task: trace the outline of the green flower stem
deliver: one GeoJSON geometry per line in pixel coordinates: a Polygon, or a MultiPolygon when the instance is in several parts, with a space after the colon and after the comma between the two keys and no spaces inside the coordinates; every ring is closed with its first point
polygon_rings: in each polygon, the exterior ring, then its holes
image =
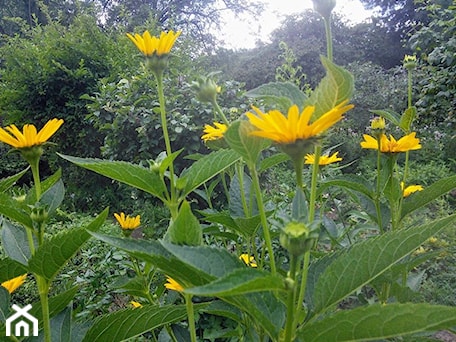
{"type": "Polygon", "coordinates": [[[218,104],[216,100],[214,100],[213,102],[212,100],[212,105],[213,105],[216,111],[220,116],[224,124],[227,124],[225,125],[229,126],[229,122],[226,117],[221,108],[218,104]]]}
{"type": "MultiPolygon", "coordinates": [[[[160,111],[161,122],[162,128],[166,149],[167,156],[171,156],[172,152],[168,129],[167,124],[165,99],[163,87],[163,72],[156,72],[154,74],[156,78],[158,97],[159,97],[160,111]]],[[[175,187],[174,170],[174,163],[170,163],[169,170],[171,200],[167,204],[170,210],[171,216],[174,220],[177,217],[178,211],[177,195],[175,187]]]]}
{"type": "Polygon", "coordinates": [[[325,30],[326,34],[327,52],[327,57],[331,62],[333,61],[333,57],[332,38],[331,19],[329,15],[328,18],[324,18],[325,30]]]}
{"type": "Polygon", "coordinates": [[[36,275],[36,278],[39,292],[41,307],[42,305],[42,316],[44,335],[44,342],[51,342],[51,330],[49,312],[49,304],[48,300],[49,288],[50,287],[48,281],[42,277],[36,275]]]}
{"type": "Polygon", "coordinates": [[[408,69],[408,108],[412,107],[412,70],[410,69],[408,69]]]}
{"type": "Polygon", "coordinates": [[[305,252],[301,278],[300,289],[296,308],[295,317],[295,321],[294,325],[297,326],[300,315],[302,310],[307,282],[308,272],[310,260],[310,250],[309,250],[305,252]]]}
{"type": "Polygon", "coordinates": [[[381,182],[380,176],[381,174],[381,137],[379,134],[377,137],[378,150],[377,155],[377,180],[376,185],[375,206],[378,224],[381,233],[384,233],[381,210],[380,206],[381,188],[380,190],[381,182]]]}
{"type": "Polygon", "coordinates": [[[186,294],[184,294],[188,319],[189,331],[191,338],[191,342],[196,342],[197,340],[196,336],[195,321],[193,305],[192,300],[192,295],[186,294]]]}
{"type": "Polygon", "coordinates": [[[303,179],[302,175],[303,171],[303,167],[304,161],[303,163],[303,158],[295,158],[297,159],[293,159],[294,169],[295,167],[296,179],[296,183],[298,188],[303,190],[303,179]]]}
{"type": "Polygon", "coordinates": [[[314,163],[312,166],[312,173],[310,194],[309,209],[309,223],[313,222],[315,218],[316,204],[317,187],[319,168],[319,162],[321,154],[321,149],[322,151],[321,145],[316,145],[314,149],[315,159],[314,163]]]}
{"type": "Polygon", "coordinates": [[[250,217],[251,216],[251,212],[247,203],[244,186],[244,176],[243,163],[242,158],[236,165],[236,170],[238,177],[239,184],[240,190],[241,201],[244,213],[246,217],[250,217]]]}
{"type": "Polygon", "coordinates": [[[287,305],[287,317],[285,329],[285,337],[284,342],[291,342],[294,337],[296,328],[295,321],[295,310],[296,288],[297,288],[295,280],[296,280],[296,274],[298,269],[298,265],[299,257],[295,255],[290,255],[290,264],[289,277],[292,281],[291,282],[291,287],[288,292],[287,305]]]}
{"type": "Polygon", "coordinates": [[[274,255],[273,251],[271,238],[265,210],[259,181],[258,173],[253,163],[249,163],[248,167],[252,177],[253,185],[257,202],[259,212],[265,241],[268,251],[270,259],[270,265],[272,274],[275,275],[276,273],[276,268],[274,255]]]}

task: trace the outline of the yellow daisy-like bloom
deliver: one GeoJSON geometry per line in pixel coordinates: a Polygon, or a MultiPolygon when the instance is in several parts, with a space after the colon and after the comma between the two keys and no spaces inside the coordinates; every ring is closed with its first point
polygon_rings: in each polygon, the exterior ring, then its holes
{"type": "Polygon", "coordinates": [[[209,125],[205,125],[204,128],[203,132],[205,133],[201,138],[202,140],[206,142],[212,140],[217,140],[223,138],[224,134],[227,130],[228,126],[224,124],[215,122],[214,127],[209,125]]]}
{"type": "MultiPolygon", "coordinates": [[[[339,152],[336,152],[330,156],[324,155],[320,156],[319,161],[319,165],[322,165],[320,166],[331,164],[342,160],[342,158],[337,156],[339,152]]],[[[315,162],[315,154],[306,154],[304,163],[307,164],[313,165],[315,162]]]]}
{"type": "Polygon", "coordinates": [[[130,217],[129,215],[125,215],[124,212],[119,213],[121,214],[114,213],[114,215],[123,230],[133,230],[139,227],[140,225],[140,214],[135,217],[130,217]]]}
{"type": "Polygon", "coordinates": [[[34,146],[38,146],[43,144],[57,131],[64,122],[62,119],[58,119],[54,118],[54,119],[48,121],[42,129],[38,133],[35,126],[31,124],[27,124],[23,126],[23,131],[21,132],[14,124],[6,127],[6,129],[0,128],[0,141],[1,141],[13,147],[18,149],[29,148],[34,146]]]}
{"type": "Polygon", "coordinates": [[[401,182],[401,188],[403,192],[403,197],[407,197],[411,195],[411,194],[415,192],[422,191],[424,188],[420,185],[412,185],[405,187],[405,186],[404,182],[401,182]]]}
{"type": "Polygon", "coordinates": [[[240,259],[247,265],[253,268],[257,268],[257,264],[255,260],[254,261],[254,257],[249,255],[249,254],[244,253],[240,255],[239,258],[240,259]]]}
{"type": "Polygon", "coordinates": [[[143,307],[142,306],[142,304],[136,301],[130,301],[130,304],[135,308],[143,307]]]}
{"type": "Polygon", "coordinates": [[[5,282],[1,283],[1,286],[8,290],[8,291],[11,295],[17,288],[23,284],[27,276],[27,274],[26,274],[19,276],[5,282]]]}
{"type": "Polygon", "coordinates": [[[170,277],[167,276],[166,279],[167,279],[167,283],[165,283],[165,287],[170,290],[178,291],[179,292],[183,292],[184,289],[180,284],[170,277]]]}
{"type": "Polygon", "coordinates": [[[176,32],[172,31],[166,32],[161,32],[160,37],[151,36],[150,31],[145,31],[142,36],[137,33],[133,36],[132,34],[128,33],[127,32],[127,36],[145,56],[150,56],[154,55],[160,56],[169,54],[176,40],[182,32],[180,31],[176,32]]]}
{"type": "MultiPolygon", "coordinates": [[[[380,139],[381,147],[381,152],[386,153],[395,153],[421,149],[420,140],[416,136],[416,132],[412,132],[396,141],[396,140],[391,134],[389,139],[383,134],[380,139]]],[[[361,144],[361,147],[365,149],[379,149],[378,145],[378,141],[374,137],[364,134],[364,140],[361,144]]]]}
{"type": "Polygon", "coordinates": [[[342,119],[344,113],[354,107],[353,105],[346,105],[348,101],[344,101],[324,114],[319,118],[313,122],[309,123],[312,116],[315,110],[315,106],[308,106],[300,114],[298,106],[294,105],[289,108],[287,117],[277,110],[274,110],[264,113],[256,107],[252,107],[256,113],[247,112],[246,115],[250,121],[258,130],[250,133],[253,135],[269,139],[279,144],[291,144],[299,140],[306,140],[317,136],[329,128],[342,119]]]}

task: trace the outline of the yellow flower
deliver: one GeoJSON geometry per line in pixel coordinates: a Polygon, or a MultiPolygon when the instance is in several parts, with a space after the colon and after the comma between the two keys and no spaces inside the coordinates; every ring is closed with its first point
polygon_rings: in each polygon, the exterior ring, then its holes
{"type": "Polygon", "coordinates": [[[253,256],[249,256],[249,254],[244,253],[240,255],[239,258],[240,259],[247,265],[253,268],[257,268],[257,264],[253,256]]]}
{"type": "Polygon", "coordinates": [[[151,56],[155,54],[158,56],[166,55],[169,54],[176,40],[181,33],[181,31],[175,32],[172,30],[166,33],[161,31],[160,37],[151,36],[149,32],[145,31],[142,36],[137,33],[133,36],[132,34],[128,33],[127,32],[127,36],[145,56],[151,56]]]}
{"type": "Polygon", "coordinates": [[[298,106],[294,105],[289,108],[287,117],[277,110],[270,111],[266,114],[256,107],[253,108],[257,115],[249,112],[246,115],[250,121],[258,130],[250,133],[254,135],[272,140],[279,144],[291,144],[297,141],[309,139],[317,136],[329,128],[342,119],[343,114],[354,106],[348,105],[346,100],[329,111],[313,122],[309,123],[315,108],[314,106],[309,106],[304,109],[300,115],[298,106]]]}
{"type": "MultiPolygon", "coordinates": [[[[338,157],[338,152],[336,152],[330,156],[322,155],[319,159],[319,165],[326,165],[334,163],[342,160],[342,158],[338,157]]],[[[305,157],[305,164],[308,164],[313,165],[315,162],[315,155],[313,154],[307,154],[305,157]]]]}
{"type": "Polygon", "coordinates": [[[215,127],[209,125],[205,125],[204,127],[204,131],[202,132],[206,133],[201,138],[202,140],[206,142],[212,140],[217,140],[223,138],[224,133],[226,132],[228,128],[227,125],[220,123],[215,122],[214,125],[215,127]]]}
{"type": "Polygon", "coordinates": [[[371,128],[374,130],[384,130],[386,125],[385,123],[385,119],[382,117],[377,117],[373,119],[371,123],[371,128]]]}
{"type": "Polygon", "coordinates": [[[8,291],[11,295],[17,288],[23,284],[27,276],[27,274],[26,274],[19,276],[5,282],[1,283],[1,286],[8,290],[8,291]]]}
{"type": "Polygon", "coordinates": [[[130,301],[130,304],[135,308],[143,307],[142,306],[142,304],[136,301],[130,301]]]}
{"type": "Polygon", "coordinates": [[[114,213],[114,215],[123,230],[133,230],[139,227],[140,225],[140,214],[135,217],[130,217],[129,215],[125,215],[124,212],[119,213],[121,214],[114,213]]]}
{"type": "MultiPolygon", "coordinates": [[[[389,139],[383,134],[380,139],[381,147],[381,152],[386,153],[393,153],[404,152],[412,150],[417,150],[421,148],[420,141],[416,136],[416,132],[412,132],[396,141],[394,137],[391,134],[389,139]]],[[[363,134],[364,140],[361,144],[361,147],[365,149],[374,149],[378,150],[378,141],[373,137],[365,134],[364,136],[363,134]]]]}
{"type": "Polygon", "coordinates": [[[54,118],[54,119],[48,121],[42,129],[38,133],[35,126],[31,124],[27,124],[23,126],[23,131],[21,132],[14,124],[6,127],[6,129],[0,128],[0,141],[1,141],[17,149],[28,148],[41,145],[45,143],[60,127],[63,123],[63,120],[54,118]]]}
{"type": "Polygon", "coordinates": [[[422,191],[423,189],[424,188],[420,185],[412,185],[405,187],[405,186],[404,182],[401,182],[401,188],[403,192],[403,197],[407,197],[413,193],[418,191],[422,191]]]}
{"type": "Polygon", "coordinates": [[[167,276],[166,279],[167,279],[167,283],[165,283],[165,287],[168,289],[177,291],[179,292],[183,292],[184,289],[180,284],[170,277],[167,276]]]}

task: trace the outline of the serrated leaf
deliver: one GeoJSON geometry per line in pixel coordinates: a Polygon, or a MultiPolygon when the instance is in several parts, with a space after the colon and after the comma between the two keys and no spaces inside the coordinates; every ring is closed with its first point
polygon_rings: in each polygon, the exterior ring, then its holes
{"type": "Polygon", "coordinates": [[[165,239],[175,244],[180,244],[196,246],[201,245],[203,239],[201,226],[197,218],[193,214],[191,210],[190,205],[188,201],[184,200],[179,210],[178,214],[176,218],[171,224],[166,232],[165,239]]]}
{"type": "Polygon", "coordinates": [[[29,272],[26,266],[12,259],[8,258],[5,258],[0,260],[0,283],[14,278],[29,272]]]}
{"type": "Polygon", "coordinates": [[[204,219],[209,222],[213,223],[217,223],[223,225],[224,227],[236,232],[246,237],[251,237],[255,232],[259,226],[261,220],[259,215],[254,216],[249,218],[241,217],[233,218],[227,213],[222,212],[222,213],[211,214],[203,213],[205,215],[204,219]]]}
{"type": "Polygon", "coordinates": [[[164,195],[167,190],[159,174],[141,166],[122,161],[110,161],[98,159],[86,158],[81,158],[58,154],[62,158],[82,167],[112,179],[139,189],[151,194],[158,198],[164,200],[164,195]]]}
{"type": "Polygon", "coordinates": [[[183,189],[182,197],[184,197],[210,179],[220,173],[240,159],[240,156],[235,151],[222,149],[205,156],[194,163],[186,170],[184,172],[177,183],[179,188],[183,189]]]}
{"type": "Polygon", "coordinates": [[[250,177],[242,171],[240,178],[238,172],[232,177],[229,188],[229,205],[230,215],[233,217],[244,217],[254,215],[258,213],[257,201],[252,187],[252,181],[250,177]],[[240,187],[242,182],[242,188],[240,187]],[[245,205],[243,202],[245,199],[245,205]]]}
{"type": "Polygon", "coordinates": [[[51,214],[59,207],[63,200],[64,199],[65,191],[64,185],[61,179],[60,179],[50,188],[41,196],[40,203],[46,205],[47,211],[51,214]]]}
{"type": "MultiPolygon", "coordinates": [[[[87,332],[83,340],[89,342],[121,341],[138,336],[144,333],[172,323],[179,322],[187,317],[185,305],[154,306],[144,306],[139,308],[120,310],[97,319],[92,326],[87,332]]],[[[195,310],[203,309],[207,304],[194,305],[195,310]]]]}
{"type": "Polygon", "coordinates": [[[404,199],[402,207],[401,217],[404,217],[416,210],[426,205],[441,196],[455,188],[456,188],[456,175],[445,178],[439,180],[434,183],[428,187],[426,187],[421,191],[414,193],[408,197],[404,199]]]}
{"type": "Polygon", "coordinates": [[[255,165],[262,150],[270,145],[270,141],[262,138],[250,135],[250,133],[257,129],[247,120],[239,120],[232,123],[224,135],[225,140],[232,149],[241,155],[246,162],[255,165]]]}
{"type": "Polygon", "coordinates": [[[284,280],[281,276],[275,275],[265,271],[248,268],[240,268],[222,277],[217,279],[212,282],[202,286],[185,289],[184,293],[200,296],[210,296],[222,297],[245,294],[247,293],[256,292],[278,290],[285,290],[284,280]]]}
{"type": "Polygon", "coordinates": [[[321,61],[326,71],[326,76],[322,79],[317,87],[312,94],[307,102],[307,104],[315,106],[315,111],[313,114],[313,121],[321,117],[325,113],[329,111],[342,102],[350,99],[353,92],[353,88],[354,80],[352,74],[343,68],[333,63],[325,57],[321,55],[321,61]]]}
{"type": "Polygon", "coordinates": [[[397,262],[417,248],[429,238],[437,233],[442,229],[456,221],[456,214],[443,219],[424,225],[407,229],[388,232],[376,238],[370,239],[354,245],[347,251],[339,255],[322,273],[319,277],[314,292],[315,313],[319,313],[343,300],[357,289],[370,282],[397,262]]]}
{"type": "Polygon", "coordinates": [[[1,232],[1,239],[3,248],[6,254],[9,258],[18,262],[26,266],[31,255],[26,230],[27,228],[17,226],[13,224],[6,220],[3,220],[1,232]]]}
{"type": "Polygon", "coordinates": [[[445,306],[425,304],[376,304],[345,311],[340,311],[335,314],[305,325],[298,332],[297,336],[300,341],[313,342],[319,342],[336,341],[340,342],[349,341],[361,341],[382,340],[398,336],[402,336],[423,331],[433,331],[451,327],[456,325],[456,308],[445,306]]]}
{"type": "Polygon", "coordinates": [[[4,215],[4,216],[25,226],[29,228],[33,227],[32,221],[30,217],[30,214],[20,208],[18,202],[10,197],[4,193],[0,193],[0,215],[4,215]]]}
{"type": "Polygon", "coordinates": [[[370,112],[380,116],[394,124],[394,126],[399,127],[400,127],[400,115],[392,111],[382,110],[370,110],[370,112]]]}
{"type": "Polygon", "coordinates": [[[303,105],[307,98],[306,94],[301,91],[295,84],[288,82],[272,82],[261,85],[258,87],[248,91],[245,95],[252,98],[264,100],[265,104],[286,113],[291,106],[296,104],[302,111],[303,105]]]}
{"type": "Polygon", "coordinates": [[[413,107],[408,107],[404,112],[402,116],[401,115],[400,123],[399,127],[406,133],[410,132],[410,129],[413,122],[416,116],[416,107],[412,106],[413,107]]]}
{"type": "Polygon", "coordinates": [[[108,214],[108,208],[101,213],[86,227],[75,229],[58,234],[46,241],[37,249],[35,253],[29,261],[29,267],[30,271],[43,277],[49,281],[53,279],[64,265],[79,249],[90,237],[90,235],[87,230],[92,231],[97,231],[105,221],[108,214]]]}
{"type": "Polygon", "coordinates": [[[4,192],[16,183],[29,169],[29,167],[27,167],[27,168],[20,172],[14,175],[1,179],[0,180],[0,193],[2,193],[4,192]]]}

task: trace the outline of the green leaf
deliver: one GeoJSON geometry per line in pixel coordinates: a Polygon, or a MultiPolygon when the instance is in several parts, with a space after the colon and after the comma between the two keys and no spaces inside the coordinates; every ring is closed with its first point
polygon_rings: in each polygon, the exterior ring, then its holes
{"type": "Polygon", "coordinates": [[[27,267],[20,263],[12,259],[8,258],[5,258],[0,260],[0,283],[14,278],[24,274],[29,272],[28,271],[27,267]]]}
{"type": "Polygon", "coordinates": [[[230,215],[234,217],[244,217],[254,215],[258,213],[256,197],[252,187],[252,180],[249,175],[241,171],[241,173],[236,172],[236,174],[232,178],[229,187],[229,205],[230,215]],[[245,200],[245,210],[243,200],[245,200]]]}
{"type": "Polygon", "coordinates": [[[405,133],[409,133],[411,128],[411,126],[416,116],[416,111],[417,113],[416,107],[413,106],[406,109],[401,117],[399,126],[405,133]]]}
{"type": "Polygon", "coordinates": [[[303,190],[299,187],[296,189],[296,193],[293,199],[292,204],[292,216],[293,220],[294,220],[307,223],[308,213],[308,205],[303,190]]]}
{"type": "Polygon", "coordinates": [[[36,252],[29,261],[29,267],[30,271],[43,277],[49,281],[53,279],[64,265],[79,249],[90,237],[90,234],[86,231],[97,231],[105,221],[108,214],[108,208],[107,208],[85,228],[79,228],[63,232],[54,236],[49,240],[45,241],[36,251],[36,252]]]}
{"type": "MultiPolygon", "coordinates": [[[[9,293],[4,287],[0,286],[0,322],[5,322],[6,320],[10,315],[10,295],[9,293]]],[[[0,323],[0,327],[2,326],[0,323]]]]}
{"type": "Polygon", "coordinates": [[[224,135],[225,140],[232,149],[240,154],[247,163],[254,165],[257,161],[262,150],[266,148],[270,145],[270,141],[262,138],[250,135],[250,133],[257,129],[247,120],[239,120],[232,123],[224,135]]]}
{"type": "Polygon", "coordinates": [[[227,228],[240,234],[246,237],[251,237],[255,232],[258,228],[261,221],[259,215],[254,216],[249,218],[241,217],[234,218],[225,212],[217,213],[202,213],[205,215],[204,220],[208,221],[208,222],[220,224],[227,228]]]}
{"type": "Polygon", "coordinates": [[[70,307],[66,307],[65,309],[56,316],[52,318],[50,322],[51,328],[51,340],[55,342],[62,342],[71,341],[71,335],[72,331],[71,326],[71,315],[72,311],[70,307]]]}
{"type": "Polygon", "coordinates": [[[284,153],[277,153],[273,155],[262,160],[261,160],[259,168],[259,173],[261,173],[274,166],[289,160],[290,159],[288,155],[284,153]]]}
{"type": "Polygon", "coordinates": [[[424,225],[407,229],[392,231],[375,238],[367,240],[352,246],[349,250],[341,254],[327,267],[324,270],[319,277],[314,292],[315,313],[319,313],[343,300],[357,289],[367,284],[384,272],[397,262],[417,248],[429,238],[437,233],[442,229],[456,221],[456,214],[443,219],[424,225]]]}
{"type": "Polygon", "coordinates": [[[175,244],[180,244],[197,246],[202,244],[203,239],[201,226],[197,218],[193,214],[191,210],[190,205],[188,201],[184,200],[179,210],[179,212],[175,220],[171,223],[165,236],[165,239],[175,244]]]}
{"type": "MultiPolygon", "coordinates": [[[[140,335],[144,333],[172,323],[179,322],[187,317],[185,305],[154,306],[144,306],[139,308],[120,310],[97,319],[86,334],[83,340],[89,342],[122,341],[140,335]]],[[[205,308],[208,304],[198,304],[193,307],[197,310],[205,308]]]]}
{"type": "Polygon", "coordinates": [[[303,105],[307,98],[306,94],[301,91],[295,84],[288,82],[272,82],[270,83],[264,84],[258,87],[248,91],[245,95],[252,98],[263,100],[266,105],[274,109],[278,109],[284,113],[288,112],[289,107],[296,104],[302,111],[303,105]]]}
{"type": "Polygon", "coordinates": [[[164,201],[164,195],[167,190],[159,174],[141,166],[122,161],[110,161],[98,159],[86,158],[81,158],[58,154],[62,158],[82,167],[107,177],[139,189],[151,194],[164,201]]]}
{"type": "Polygon", "coordinates": [[[50,214],[54,212],[60,205],[62,202],[64,198],[65,190],[64,185],[61,179],[60,179],[50,188],[44,193],[43,194],[40,200],[41,203],[47,206],[47,210],[50,214]]]}
{"type": "Polygon", "coordinates": [[[246,267],[244,268],[237,269],[223,277],[219,278],[212,282],[202,286],[185,289],[184,293],[200,296],[213,296],[220,297],[238,295],[255,292],[278,290],[285,290],[285,284],[284,279],[280,276],[264,271],[246,267]]]}
{"type": "MultiPolygon", "coordinates": [[[[41,182],[41,192],[42,194],[49,190],[55,184],[61,179],[62,174],[61,169],[58,169],[55,173],[41,182]]],[[[27,195],[26,200],[25,202],[28,204],[33,205],[38,201],[36,197],[36,192],[35,187],[33,187],[28,191],[27,195]]]]}
{"type": "Polygon", "coordinates": [[[374,198],[374,193],[370,190],[371,184],[362,177],[354,175],[347,175],[339,177],[325,181],[319,182],[319,186],[317,194],[322,195],[329,187],[333,186],[340,187],[356,191],[365,195],[370,199],[374,198]]]}
{"type": "Polygon", "coordinates": [[[205,156],[194,163],[185,171],[177,182],[178,188],[183,189],[182,197],[186,196],[191,192],[233,164],[240,159],[239,155],[235,151],[222,149],[205,156]]]}
{"type": "Polygon", "coordinates": [[[33,228],[33,224],[29,213],[21,209],[19,203],[6,194],[4,193],[0,193],[0,215],[3,215],[8,218],[19,223],[29,228],[33,228]]]}
{"type": "Polygon", "coordinates": [[[202,311],[214,315],[226,317],[237,322],[241,323],[243,322],[242,313],[238,308],[226,302],[219,300],[214,300],[206,307],[202,311]]]}
{"type": "Polygon", "coordinates": [[[433,331],[448,328],[456,325],[456,308],[447,306],[424,304],[376,304],[345,311],[340,311],[335,314],[305,325],[299,330],[297,335],[299,340],[308,342],[347,341],[361,341],[382,340],[398,336],[402,336],[424,331],[433,331]]]}
{"type": "Polygon", "coordinates": [[[27,228],[17,226],[13,224],[6,220],[3,220],[1,232],[1,239],[3,248],[6,254],[9,258],[18,262],[24,265],[28,265],[28,261],[31,256],[26,230],[27,228]]]}
{"type": "Polygon", "coordinates": [[[456,175],[441,179],[437,181],[428,187],[425,188],[421,191],[412,194],[408,197],[404,199],[402,207],[401,217],[404,217],[416,210],[424,206],[446,193],[455,188],[456,188],[456,175]]]}
{"type": "Polygon", "coordinates": [[[312,94],[307,102],[307,104],[315,106],[315,111],[313,115],[313,121],[321,117],[325,113],[329,111],[342,102],[350,99],[353,92],[354,80],[351,73],[339,66],[338,66],[325,57],[321,55],[321,61],[326,71],[326,76],[322,79],[317,87],[312,94]]]}
{"type": "Polygon", "coordinates": [[[382,110],[370,110],[371,112],[380,116],[394,124],[396,127],[400,127],[400,115],[392,111],[382,110]]]}
{"type": "Polygon", "coordinates": [[[4,192],[12,186],[28,171],[29,167],[27,167],[27,168],[20,172],[14,175],[4,178],[0,180],[0,193],[2,193],[4,192]]]}

